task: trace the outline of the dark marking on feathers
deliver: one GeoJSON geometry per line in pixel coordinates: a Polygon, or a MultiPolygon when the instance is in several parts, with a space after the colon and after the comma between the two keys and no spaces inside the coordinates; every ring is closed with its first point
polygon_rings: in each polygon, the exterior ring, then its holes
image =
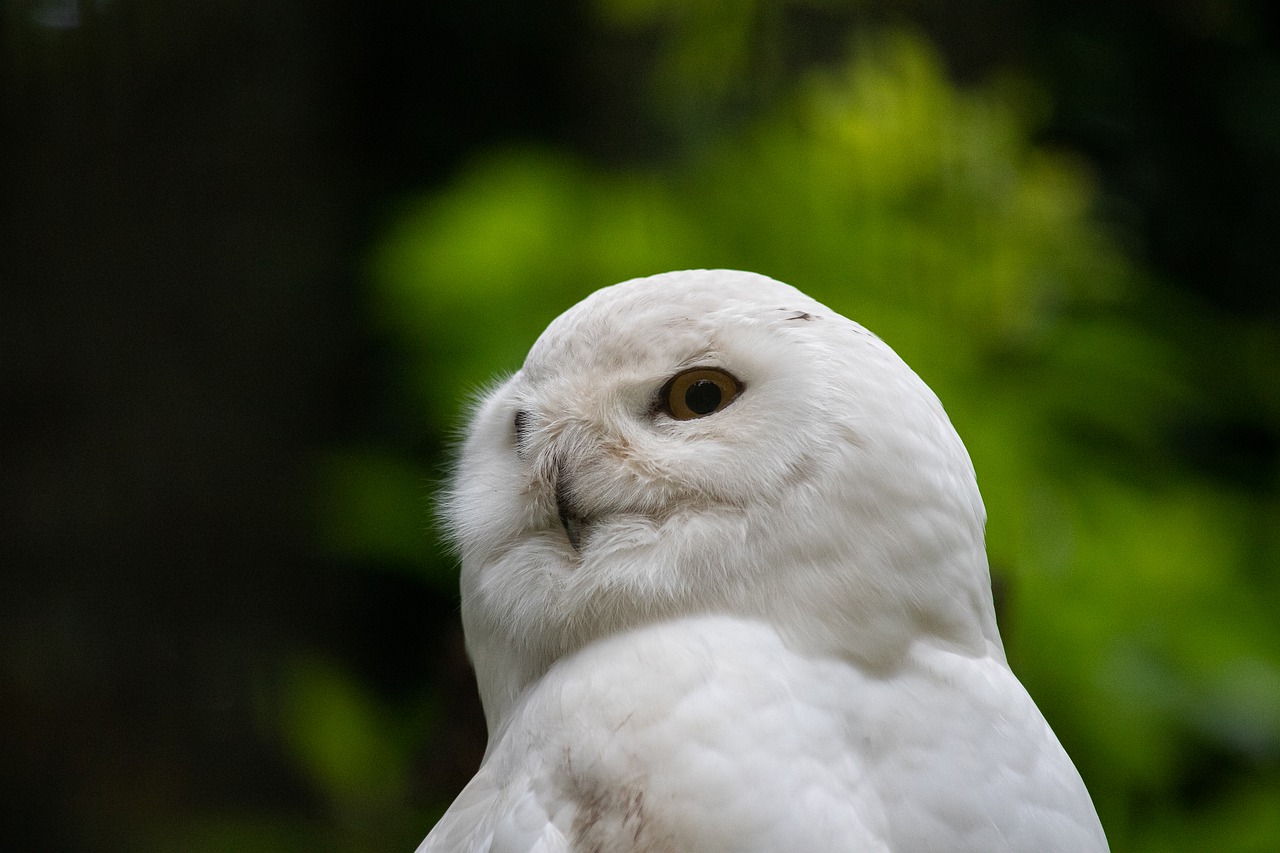
{"type": "Polygon", "coordinates": [[[678,853],[678,848],[668,833],[664,831],[646,808],[646,789],[641,778],[615,782],[589,776],[575,769],[566,749],[563,783],[567,796],[577,805],[571,829],[571,840],[573,853],[678,853]]]}
{"type": "Polygon", "coordinates": [[[525,455],[531,418],[527,412],[523,410],[518,410],[515,414],[513,419],[514,437],[517,455],[521,457],[525,455]]]}

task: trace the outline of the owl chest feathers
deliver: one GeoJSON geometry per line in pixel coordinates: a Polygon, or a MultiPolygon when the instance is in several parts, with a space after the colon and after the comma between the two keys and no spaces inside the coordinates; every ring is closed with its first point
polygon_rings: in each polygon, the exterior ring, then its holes
{"type": "Polygon", "coordinates": [[[560,661],[525,693],[496,737],[484,768],[497,798],[523,798],[563,840],[563,851],[654,851],[1097,850],[1088,798],[1062,806],[1061,795],[1078,776],[1030,700],[1000,660],[982,659],[956,665],[953,653],[921,649],[896,672],[868,674],[846,661],[798,654],[768,625],[748,620],[704,616],[655,625],[610,637],[560,661]]]}

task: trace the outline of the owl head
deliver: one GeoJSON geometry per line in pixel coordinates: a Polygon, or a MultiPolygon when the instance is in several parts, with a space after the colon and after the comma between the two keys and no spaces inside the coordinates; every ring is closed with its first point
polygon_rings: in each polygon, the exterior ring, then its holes
{"type": "Polygon", "coordinates": [[[464,625],[491,733],[497,729],[521,691],[560,658],[600,638],[648,623],[697,614],[727,614],[769,623],[796,649],[854,659],[863,666],[890,670],[921,636],[972,655],[1000,654],[983,540],[984,511],[969,456],[933,392],[874,334],[787,285],[754,273],[697,269],[632,280],[596,292],[555,320],[537,340],[519,371],[484,395],[475,409],[442,510],[461,557],[464,625]]]}

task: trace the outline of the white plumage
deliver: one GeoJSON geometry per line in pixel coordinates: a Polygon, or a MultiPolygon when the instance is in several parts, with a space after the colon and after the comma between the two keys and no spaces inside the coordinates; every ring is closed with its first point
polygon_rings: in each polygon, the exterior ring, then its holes
{"type": "Polygon", "coordinates": [[[482,767],[421,846],[418,853],[714,851],[1102,851],[1108,846],[1076,768],[1006,663],[994,616],[983,537],[985,514],[967,453],[934,394],[878,337],[788,286],[755,274],[724,270],[667,273],[602,289],[551,323],[519,371],[480,401],[449,494],[445,512],[462,556],[463,620],[491,736],[482,767]]]}

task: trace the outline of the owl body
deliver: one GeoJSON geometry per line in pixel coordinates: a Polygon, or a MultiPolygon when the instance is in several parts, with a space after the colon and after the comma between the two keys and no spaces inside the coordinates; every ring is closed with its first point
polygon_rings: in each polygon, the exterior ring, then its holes
{"type": "Polygon", "coordinates": [[[1014,851],[1105,851],[1106,842],[1082,782],[1054,735],[1006,664],[994,618],[983,539],[985,517],[969,457],[935,396],[878,337],[784,284],[747,272],[689,271],[636,280],[597,292],[554,322],[534,346],[523,368],[480,401],[447,501],[446,515],[462,556],[463,620],[491,735],[482,768],[423,844],[421,851],[1014,851]]]}

